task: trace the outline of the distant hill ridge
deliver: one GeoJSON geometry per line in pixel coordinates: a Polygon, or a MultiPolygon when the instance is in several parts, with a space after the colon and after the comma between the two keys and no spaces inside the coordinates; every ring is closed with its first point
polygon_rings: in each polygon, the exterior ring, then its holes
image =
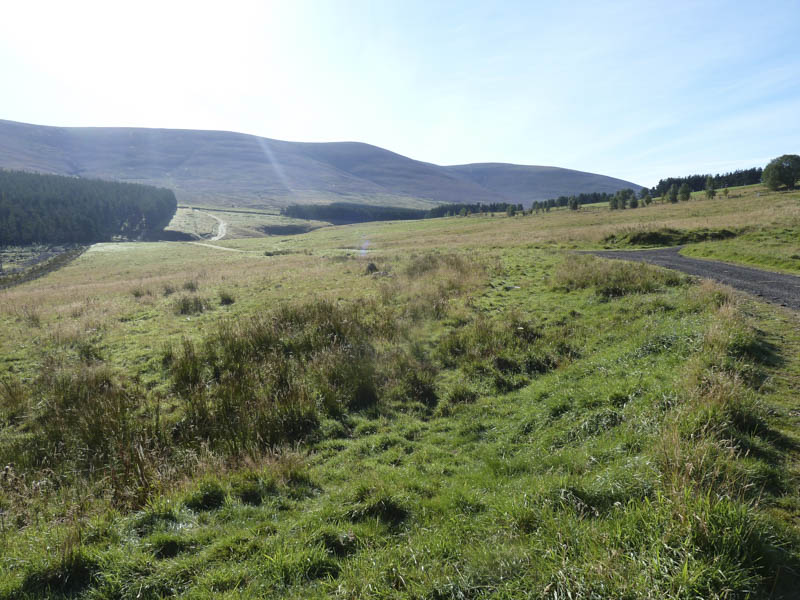
{"type": "Polygon", "coordinates": [[[627,187],[638,189],[642,186],[612,177],[561,168],[493,163],[445,166],[418,161],[372,145],[356,142],[307,143],[283,141],[224,131],[129,128],[88,128],[43,126],[0,120],[0,167],[149,184],[173,189],[179,202],[212,206],[283,206],[296,203],[357,202],[381,205],[424,207],[439,203],[507,202],[529,204],[533,201],[585,192],[613,192],[627,187]]]}

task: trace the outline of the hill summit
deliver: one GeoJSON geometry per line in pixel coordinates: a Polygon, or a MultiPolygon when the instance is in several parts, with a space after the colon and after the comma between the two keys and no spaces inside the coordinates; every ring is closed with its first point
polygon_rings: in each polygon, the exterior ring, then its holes
{"type": "Polygon", "coordinates": [[[215,206],[282,206],[293,203],[323,203],[341,201],[388,205],[423,206],[439,203],[512,202],[529,205],[533,201],[585,192],[613,192],[625,188],[641,188],[638,184],[602,175],[554,167],[490,163],[444,166],[418,161],[372,145],[355,142],[307,143],[283,141],[234,132],[174,129],[51,127],[0,120],[0,167],[149,184],[173,189],[179,202],[215,206]]]}

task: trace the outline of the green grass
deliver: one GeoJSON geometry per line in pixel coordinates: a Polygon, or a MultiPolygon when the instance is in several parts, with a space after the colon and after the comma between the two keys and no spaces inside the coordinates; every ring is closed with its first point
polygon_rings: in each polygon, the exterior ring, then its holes
{"type": "Polygon", "coordinates": [[[734,240],[699,243],[685,249],[681,252],[688,256],[713,259],[795,274],[800,274],[800,225],[788,223],[786,227],[760,228],[748,232],[734,240]]]}
{"type": "Polygon", "coordinates": [[[218,221],[209,215],[216,216],[228,225],[226,238],[242,238],[305,232],[330,225],[326,222],[296,219],[281,216],[277,209],[261,210],[251,208],[243,209],[227,209],[183,206],[177,210],[167,230],[179,231],[202,238],[209,238],[217,232],[218,221]]]}
{"type": "MultiPolygon", "coordinates": [[[[0,482],[0,598],[325,597],[384,598],[672,598],[791,597],[800,565],[797,395],[800,382],[800,329],[795,314],[740,298],[730,290],[652,267],[566,254],[560,246],[601,244],[595,224],[566,233],[556,213],[553,230],[538,231],[551,217],[445,219],[429,222],[329,228],[294,238],[237,240],[221,243],[242,253],[178,244],[123,244],[114,252],[102,246],[48,277],[6,292],[0,323],[4,340],[0,403],[0,453],[10,464],[0,482]],[[203,304],[204,312],[176,311],[183,298],[203,304]],[[367,261],[376,263],[378,274],[365,275],[367,261]]],[[[708,227],[727,227],[735,217],[721,215],[708,227]]],[[[697,210],[722,210],[699,200],[697,210]]]]}

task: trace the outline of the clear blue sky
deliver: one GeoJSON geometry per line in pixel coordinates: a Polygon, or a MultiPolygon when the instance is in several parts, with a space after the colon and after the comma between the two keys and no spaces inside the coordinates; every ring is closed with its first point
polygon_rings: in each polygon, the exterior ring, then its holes
{"type": "Polygon", "coordinates": [[[325,1],[229,2],[18,2],[5,4],[0,22],[0,118],[50,125],[170,127],[231,130],[296,141],[362,140],[421,160],[442,164],[488,162],[551,165],[597,172],[652,186],[662,177],[758,166],[783,153],[800,153],[800,1],[752,2],[547,2],[325,1]]]}

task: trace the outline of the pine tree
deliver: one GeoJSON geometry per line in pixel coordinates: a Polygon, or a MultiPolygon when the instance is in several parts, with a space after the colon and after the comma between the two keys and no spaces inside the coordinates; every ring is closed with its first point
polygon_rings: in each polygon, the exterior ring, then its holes
{"type": "Polygon", "coordinates": [[[669,188],[667,192],[667,197],[670,203],[678,203],[678,190],[677,185],[673,183],[669,188]]]}
{"type": "Polygon", "coordinates": [[[706,179],[705,189],[706,197],[709,199],[713,199],[716,194],[713,178],[710,174],[706,179]]]}

